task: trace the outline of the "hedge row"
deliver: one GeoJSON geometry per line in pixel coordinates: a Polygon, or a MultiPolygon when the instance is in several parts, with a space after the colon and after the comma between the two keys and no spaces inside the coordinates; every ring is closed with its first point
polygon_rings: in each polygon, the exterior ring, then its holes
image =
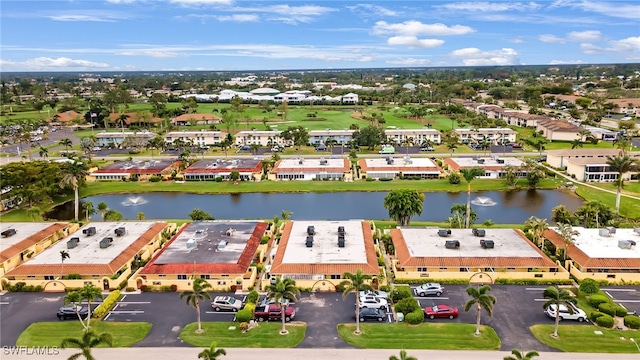
{"type": "Polygon", "coordinates": [[[597,317],[595,321],[597,325],[607,328],[612,328],[614,324],[614,320],[612,316],[605,314],[600,315],[602,316],[597,317]]]}
{"type": "MultiPolygon", "coordinates": [[[[508,279],[498,278],[493,283],[497,285],[572,285],[574,280],[568,279],[508,279]]],[[[434,279],[430,278],[408,279],[402,279],[396,278],[393,283],[400,284],[412,284],[437,283],[448,285],[465,285],[469,284],[469,279],[434,279]]]]}
{"type": "Polygon", "coordinates": [[[420,308],[418,308],[418,309],[405,315],[405,321],[410,324],[414,325],[423,323],[424,321],[424,311],[420,308]]]}
{"type": "Polygon", "coordinates": [[[607,314],[611,316],[618,316],[623,317],[627,315],[627,309],[619,305],[611,303],[607,302],[609,303],[603,303],[599,304],[598,309],[601,312],[607,314]]]}
{"type": "Polygon", "coordinates": [[[108,295],[98,307],[92,312],[92,317],[99,318],[103,318],[115,305],[120,299],[121,295],[120,290],[115,290],[108,295]]]}
{"type": "Polygon", "coordinates": [[[632,329],[640,329],[640,317],[632,315],[628,315],[624,317],[624,325],[632,329]]]}
{"type": "Polygon", "coordinates": [[[436,279],[428,278],[406,279],[402,279],[396,278],[392,281],[396,284],[414,284],[435,283],[455,285],[464,285],[469,284],[469,279],[436,279]]]}

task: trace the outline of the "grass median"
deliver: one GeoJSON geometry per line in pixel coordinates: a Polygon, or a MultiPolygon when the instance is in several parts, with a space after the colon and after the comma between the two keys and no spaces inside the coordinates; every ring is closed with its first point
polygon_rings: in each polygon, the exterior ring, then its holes
{"type": "Polygon", "coordinates": [[[638,353],[638,348],[629,338],[633,338],[640,343],[640,330],[624,330],[626,331],[606,329],[592,325],[560,325],[558,331],[559,338],[554,338],[550,335],[554,332],[554,325],[545,325],[539,324],[529,327],[532,334],[542,343],[550,347],[566,352],[597,353],[638,353]]]}
{"type": "MultiPolygon", "coordinates": [[[[81,325],[78,321],[68,321],[66,322],[43,322],[33,323],[21,333],[16,342],[16,346],[25,346],[29,347],[40,346],[60,346],[63,339],[70,338],[81,338],[83,334],[83,329],[81,325]]],[[[142,322],[111,322],[91,321],[91,329],[98,334],[105,333],[110,333],[113,337],[113,347],[129,347],[144,339],[149,332],[152,326],[150,323],[142,322]]]]}
{"type": "Polygon", "coordinates": [[[214,340],[219,348],[289,348],[297,346],[305,338],[307,323],[297,322],[288,323],[286,327],[289,332],[287,335],[279,335],[282,324],[279,322],[273,322],[259,323],[258,326],[245,333],[241,332],[237,323],[229,322],[204,322],[202,325],[203,333],[196,335],[197,323],[187,324],[178,337],[188,344],[198,347],[209,347],[214,340]]]}
{"type": "Polygon", "coordinates": [[[354,335],[355,324],[338,324],[338,332],[344,341],[351,345],[361,348],[394,349],[402,348],[409,349],[469,350],[499,350],[501,342],[493,327],[481,326],[481,336],[474,336],[475,324],[458,324],[426,323],[415,326],[402,323],[398,324],[360,324],[362,334],[354,335]]]}

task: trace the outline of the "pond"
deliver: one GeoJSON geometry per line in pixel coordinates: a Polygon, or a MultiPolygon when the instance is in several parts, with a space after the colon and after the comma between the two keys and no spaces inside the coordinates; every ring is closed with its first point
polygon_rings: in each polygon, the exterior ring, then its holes
{"type": "MultiPolygon", "coordinates": [[[[245,219],[272,218],[283,210],[292,211],[292,219],[305,220],[388,219],[388,212],[383,206],[383,200],[387,192],[293,193],[198,194],[184,193],[154,192],[141,194],[116,194],[93,196],[81,200],[93,202],[96,209],[99,202],[105,201],[110,208],[122,212],[124,219],[134,220],[139,212],[144,213],[146,219],[188,219],[188,215],[195,207],[208,212],[217,219],[245,219]]],[[[477,224],[491,219],[494,223],[522,223],[531,216],[550,219],[552,208],[561,204],[574,211],[583,204],[583,200],[575,195],[556,190],[502,191],[475,192],[471,194],[473,208],[478,215],[477,224]]],[[[426,192],[423,214],[411,220],[438,221],[446,221],[450,215],[450,209],[455,203],[466,204],[467,193],[426,192]]],[[[46,216],[53,219],[68,220],[73,218],[73,203],[69,202],[56,208],[46,216]]],[[[100,221],[100,214],[95,214],[92,219],[100,221]]]]}

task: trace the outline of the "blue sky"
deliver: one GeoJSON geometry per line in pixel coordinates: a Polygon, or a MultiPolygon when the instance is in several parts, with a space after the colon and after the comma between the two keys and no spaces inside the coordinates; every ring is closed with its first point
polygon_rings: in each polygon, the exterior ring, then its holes
{"type": "Polygon", "coordinates": [[[519,2],[501,1],[320,1],[316,0],[268,1],[204,0],[86,0],[64,1],[0,0],[0,71],[121,71],[266,70],[445,66],[629,63],[640,63],[640,4],[637,0],[619,1],[568,0],[519,2]]]}

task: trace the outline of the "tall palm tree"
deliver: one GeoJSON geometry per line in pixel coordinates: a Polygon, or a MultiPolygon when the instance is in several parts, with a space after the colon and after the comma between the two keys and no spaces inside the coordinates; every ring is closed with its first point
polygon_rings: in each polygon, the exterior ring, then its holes
{"type": "Polygon", "coordinates": [[[400,352],[400,357],[393,355],[389,357],[389,360],[417,360],[417,358],[412,356],[407,355],[407,353],[403,348],[400,352]]]}
{"type": "Polygon", "coordinates": [[[282,328],[280,332],[282,334],[287,334],[288,332],[285,325],[286,306],[283,300],[287,299],[295,302],[301,291],[297,288],[294,280],[289,278],[282,279],[278,277],[275,282],[267,287],[267,298],[275,300],[275,304],[281,306],[281,312],[282,328]]]}
{"type": "Polygon", "coordinates": [[[549,223],[548,225],[547,219],[542,219],[532,216],[525,222],[525,226],[529,228],[529,232],[531,233],[534,243],[544,251],[544,239],[543,232],[549,228],[549,223]]]}
{"type": "Polygon", "coordinates": [[[284,222],[288,221],[291,217],[293,213],[291,211],[283,210],[282,209],[280,217],[283,221],[284,222]]]}
{"type": "Polygon", "coordinates": [[[138,212],[136,216],[136,220],[145,220],[146,217],[145,216],[144,212],[138,212]]]}
{"type": "Polygon", "coordinates": [[[560,313],[559,309],[561,305],[566,306],[570,313],[573,313],[573,309],[572,305],[576,302],[576,300],[567,289],[560,290],[553,286],[549,286],[543,293],[543,297],[548,300],[543,304],[543,308],[546,309],[551,305],[556,305],[556,311],[554,333],[551,335],[554,337],[558,337],[558,330],[560,318],[560,313]]]}
{"type": "Polygon", "coordinates": [[[61,145],[65,147],[65,151],[68,151],[68,148],[72,146],[72,142],[71,139],[67,138],[64,138],[59,141],[59,145],[61,145]]]}
{"type": "Polygon", "coordinates": [[[92,303],[97,299],[102,299],[103,297],[101,289],[92,284],[86,284],[77,292],[80,294],[81,300],[86,300],[88,312],[86,325],[88,330],[90,326],[90,321],[92,314],[92,303]]]}
{"type": "Polygon", "coordinates": [[[91,349],[100,345],[104,344],[109,346],[113,346],[113,337],[108,333],[97,334],[92,331],[85,331],[81,339],[71,338],[65,338],[61,343],[61,349],[72,348],[79,348],[82,352],[71,355],[68,359],[71,360],[78,360],[81,356],[88,360],[96,360],[91,353],[91,349]]]}
{"type": "Polygon", "coordinates": [[[103,222],[105,221],[105,216],[107,212],[109,209],[107,203],[103,201],[102,200],[99,204],[98,202],[98,208],[97,208],[103,222]]]}
{"type": "Polygon", "coordinates": [[[79,198],[78,189],[84,182],[88,173],[86,165],[77,161],[72,162],[63,167],[63,175],[62,179],[60,183],[60,187],[63,188],[70,186],[73,188],[74,194],[74,218],[77,222],[79,219],[79,198]]]}
{"type": "Polygon", "coordinates": [[[60,278],[62,279],[64,272],[63,268],[64,266],[64,262],[65,260],[70,258],[70,254],[65,250],[61,250],[60,252],[61,260],[61,269],[60,278]]]}
{"type": "Polygon", "coordinates": [[[359,313],[360,308],[359,305],[359,291],[373,290],[373,288],[369,282],[372,278],[372,276],[363,273],[361,269],[357,269],[356,273],[345,272],[342,277],[346,279],[339,283],[343,290],[343,300],[347,297],[350,292],[355,292],[356,300],[355,304],[356,308],[356,329],[355,334],[361,334],[360,328],[359,313]]]}
{"type": "Polygon", "coordinates": [[[610,156],[607,157],[607,163],[612,171],[618,172],[618,177],[616,181],[617,186],[616,201],[616,215],[619,214],[621,191],[623,184],[623,174],[634,171],[638,171],[640,167],[637,160],[632,158],[628,155],[624,154],[626,155],[612,157],[610,156]]]}
{"type": "Polygon", "coordinates": [[[85,219],[86,221],[90,221],[91,216],[93,216],[97,211],[94,206],[93,202],[89,201],[85,201],[82,205],[82,208],[85,213],[85,219]]]}
{"type": "Polygon", "coordinates": [[[226,356],[226,350],[224,349],[216,349],[216,343],[217,342],[213,341],[210,346],[209,349],[205,349],[197,355],[199,359],[210,360],[217,360],[221,356],[226,356]]]}
{"type": "Polygon", "coordinates": [[[564,242],[564,252],[563,257],[566,262],[567,257],[568,247],[569,244],[573,243],[573,236],[580,235],[578,231],[574,230],[570,224],[558,223],[557,226],[557,231],[564,242]]]}
{"type": "Polygon", "coordinates": [[[48,159],[48,149],[44,147],[40,146],[39,153],[40,157],[43,158],[48,159]]]}
{"type": "Polygon", "coordinates": [[[484,174],[485,170],[481,167],[476,166],[472,168],[462,169],[460,171],[463,177],[467,183],[467,203],[465,221],[465,227],[469,229],[469,224],[471,205],[471,183],[475,178],[484,174]]]}
{"type": "Polygon", "coordinates": [[[184,298],[187,304],[195,309],[197,313],[197,319],[198,327],[195,333],[202,333],[201,323],[200,302],[206,299],[210,300],[212,296],[206,291],[212,287],[205,279],[201,278],[194,279],[192,290],[183,291],[180,295],[180,299],[184,298]]]}
{"type": "Polygon", "coordinates": [[[512,355],[504,357],[503,360],[531,360],[535,357],[539,357],[539,353],[535,351],[529,351],[525,353],[519,350],[515,349],[514,348],[511,352],[512,355]]]}
{"type": "Polygon", "coordinates": [[[467,294],[472,298],[465,303],[464,311],[470,311],[471,307],[475,305],[477,310],[476,327],[474,335],[479,336],[480,334],[481,310],[485,310],[487,312],[488,316],[492,316],[493,307],[496,302],[496,298],[488,293],[492,288],[488,285],[484,285],[479,287],[469,286],[467,289],[467,294]]]}
{"type": "Polygon", "coordinates": [[[34,222],[41,220],[42,210],[38,207],[34,206],[26,210],[26,212],[27,216],[34,222]]]}

